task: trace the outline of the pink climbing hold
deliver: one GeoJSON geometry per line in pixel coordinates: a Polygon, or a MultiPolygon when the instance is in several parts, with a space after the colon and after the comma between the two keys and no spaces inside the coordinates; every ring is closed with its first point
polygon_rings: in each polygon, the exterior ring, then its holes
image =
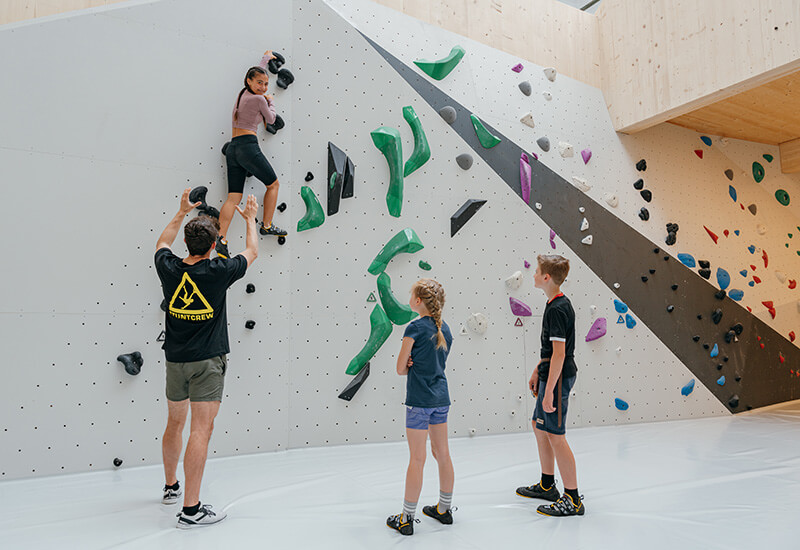
{"type": "Polygon", "coordinates": [[[513,314],[519,317],[524,316],[531,316],[532,314],[530,307],[517,299],[513,297],[509,297],[510,305],[513,314]]]}
{"type": "Polygon", "coordinates": [[[520,73],[523,69],[524,68],[522,64],[520,63],[519,63],[513,67],[512,68],[511,70],[517,73],[520,73]]]}
{"type": "Polygon", "coordinates": [[[704,228],[707,232],[714,242],[716,245],[718,241],[718,235],[717,235],[708,228],[705,226],[703,226],[704,228]]]}
{"type": "Polygon", "coordinates": [[[550,235],[549,240],[550,238],[550,244],[552,248],[552,249],[556,249],[556,245],[554,240],[556,236],[556,235],[555,231],[551,229],[550,231],[550,235]]]}
{"type": "Polygon", "coordinates": [[[587,148],[581,151],[581,156],[585,164],[587,164],[591,158],[592,154],[591,150],[587,148]]]}
{"type": "Polygon", "coordinates": [[[519,163],[521,187],[521,191],[523,200],[527,205],[529,203],[531,186],[531,167],[529,163],[529,159],[526,153],[522,151],[519,163]]]}
{"type": "Polygon", "coordinates": [[[526,269],[530,268],[531,264],[526,260],[524,262],[524,266],[526,269]]]}
{"type": "Polygon", "coordinates": [[[607,330],[607,323],[606,318],[598,318],[593,324],[589,330],[585,338],[586,342],[592,341],[598,339],[606,334],[607,330]]]}

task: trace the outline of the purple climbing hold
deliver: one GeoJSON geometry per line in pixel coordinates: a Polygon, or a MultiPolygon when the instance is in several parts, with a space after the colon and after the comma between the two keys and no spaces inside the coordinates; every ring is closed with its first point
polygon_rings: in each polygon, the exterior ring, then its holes
{"type": "Polygon", "coordinates": [[[556,245],[554,240],[556,236],[556,235],[555,231],[551,229],[549,238],[550,240],[550,244],[553,249],[556,249],[556,245]]]}
{"type": "Polygon", "coordinates": [[[520,73],[523,69],[524,68],[522,64],[520,63],[518,63],[518,64],[513,67],[512,66],[512,71],[517,72],[515,73],[520,73]]]}
{"type": "Polygon", "coordinates": [[[585,338],[586,342],[592,341],[598,339],[606,334],[607,330],[607,323],[606,318],[602,317],[595,320],[595,321],[589,330],[585,338]]]}
{"type": "Polygon", "coordinates": [[[521,184],[521,190],[523,201],[527,204],[529,203],[531,186],[531,168],[528,156],[525,152],[522,152],[519,163],[520,180],[521,184]]]}
{"type": "Polygon", "coordinates": [[[591,150],[587,148],[581,151],[581,156],[585,164],[587,164],[591,158],[592,154],[591,150]]]}
{"type": "Polygon", "coordinates": [[[513,314],[518,317],[525,316],[531,316],[532,314],[530,307],[517,299],[513,297],[509,297],[510,305],[513,314]]]}
{"type": "Polygon", "coordinates": [[[531,264],[526,260],[524,262],[524,267],[527,268],[525,269],[530,268],[531,264]]]}

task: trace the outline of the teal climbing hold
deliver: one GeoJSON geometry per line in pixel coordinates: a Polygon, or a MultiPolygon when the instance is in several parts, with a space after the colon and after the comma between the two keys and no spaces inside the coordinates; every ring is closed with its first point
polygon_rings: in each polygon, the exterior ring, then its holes
{"type": "Polygon", "coordinates": [[[727,289],[731,282],[729,273],[725,269],[721,268],[717,268],[716,276],[719,287],[723,290],[727,289]]]}
{"type": "Polygon", "coordinates": [[[456,66],[465,54],[465,49],[457,44],[451,50],[449,55],[441,59],[435,61],[419,60],[413,62],[417,66],[430,77],[437,80],[441,80],[447,76],[456,66]]]}
{"type": "Polygon", "coordinates": [[[389,187],[386,200],[390,215],[394,217],[400,217],[403,199],[403,164],[402,143],[398,129],[386,127],[380,127],[370,133],[374,144],[381,152],[385,157],[389,166],[390,176],[389,187]]]}
{"type": "Polygon", "coordinates": [[[297,222],[297,232],[308,230],[322,225],[325,219],[325,214],[320,203],[312,189],[306,185],[301,188],[301,195],[306,207],[306,214],[297,222]]]}
{"type": "Polygon", "coordinates": [[[719,385],[722,386],[725,384],[726,380],[725,376],[723,375],[715,382],[719,385]]]}
{"type": "Polygon", "coordinates": [[[369,303],[373,303],[377,302],[377,299],[374,293],[375,292],[371,292],[368,297],[366,301],[369,303]]]}
{"type": "Polygon", "coordinates": [[[623,316],[621,315],[618,316],[617,324],[624,324],[625,322],[625,320],[623,316]]]}
{"type": "Polygon", "coordinates": [[[718,356],[719,354],[719,349],[718,344],[714,344],[714,346],[711,351],[710,353],[710,357],[713,358],[718,356]]]}
{"type": "Polygon", "coordinates": [[[384,272],[379,275],[377,280],[378,292],[384,310],[391,321],[396,325],[402,325],[406,324],[419,315],[408,306],[398,301],[392,292],[391,287],[391,280],[388,274],[384,272]]]}
{"type": "Polygon", "coordinates": [[[623,411],[628,410],[629,406],[629,404],[625,401],[619,398],[615,398],[615,406],[618,410],[623,411]]]}
{"type": "Polygon", "coordinates": [[[694,268],[696,265],[695,259],[692,255],[685,253],[679,253],[678,256],[679,261],[689,268],[694,268]]]}
{"type": "Polygon", "coordinates": [[[618,313],[625,313],[628,311],[628,307],[625,303],[618,299],[614,299],[614,303],[615,309],[618,313]]]}
{"type": "Polygon", "coordinates": [[[431,153],[428,142],[420,121],[412,106],[407,106],[403,108],[403,117],[411,127],[414,139],[414,151],[406,162],[404,168],[404,177],[408,176],[430,159],[431,153]]]}
{"type": "Polygon", "coordinates": [[[763,157],[766,161],[770,163],[773,161],[774,157],[770,154],[764,154],[763,157]]]}
{"type": "Polygon", "coordinates": [[[745,268],[744,270],[740,270],[739,272],[742,277],[747,277],[748,272],[745,268]]]}
{"type": "Polygon", "coordinates": [[[733,186],[729,185],[729,194],[732,200],[735,202],[737,201],[737,192],[735,188],[733,186]]]}
{"type": "Polygon", "coordinates": [[[732,300],[737,301],[741,301],[744,295],[744,291],[737,289],[731,289],[728,293],[728,295],[732,300]]]}
{"type": "Polygon", "coordinates": [[[365,345],[359,352],[350,362],[346,370],[346,374],[353,375],[358,374],[367,363],[389,337],[393,329],[392,323],[384,310],[380,306],[376,304],[370,316],[370,321],[371,329],[369,337],[365,345]]]}
{"type": "Polygon", "coordinates": [[[753,162],[752,169],[754,179],[758,184],[762,181],[765,175],[765,171],[763,166],[758,162],[753,162]]]}
{"type": "Polygon", "coordinates": [[[779,203],[787,207],[790,203],[790,197],[787,191],[779,189],[775,192],[775,196],[779,203]]]}
{"type": "Polygon", "coordinates": [[[749,245],[751,246],[748,246],[748,249],[751,254],[754,254],[756,249],[757,248],[753,245],[749,245]]]}
{"type": "Polygon", "coordinates": [[[681,392],[682,396],[687,396],[691,394],[694,389],[695,385],[695,379],[691,379],[687,384],[682,387],[681,392]]]}
{"type": "Polygon", "coordinates": [[[496,137],[488,130],[480,119],[472,113],[470,117],[477,136],[480,143],[484,148],[492,148],[501,142],[500,138],[496,137]]]}
{"type": "Polygon", "coordinates": [[[628,313],[625,317],[625,323],[627,328],[629,329],[633,329],[636,325],[637,323],[635,319],[628,313]]]}
{"type": "Polygon", "coordinates": [[[383,272],[386,268],[388,264],[397,254],[404,253],[415,253],[424,247],[415,231],[410,227],[399,232],[393,237],[387,243],[377,255],[367,270],[370,274],[377,275],[383,272]]]}
{"type": "Polygon", "coordinates": [[[710,146],[712,145],[712,141],[710,137],[706,136],[701,136],[701,140],[705,145],[710,146]]]}
{"type": "Polygon", "coordinates": [[[332,172],[330,177],[329,184],[330,189],[333,190],[335,186],[335,183],[338,176],[338,175],[335,171],[333,172],[332,172]]]}
{"type": "Polygon", "coordinates": [[[432,269],[431,265],[427,262],[423,260],[420,260],[418,266],[422,269],[426,271],[430,271],[432,269]]]}

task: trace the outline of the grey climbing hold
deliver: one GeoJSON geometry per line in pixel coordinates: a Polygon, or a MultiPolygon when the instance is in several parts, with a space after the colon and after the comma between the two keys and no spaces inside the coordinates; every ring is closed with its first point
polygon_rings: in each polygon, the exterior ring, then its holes
{"type": "Polygon", "coordinates": [[[549,138],[545,137],[547,136],[543,136],[537,139],[537,143],[542,150],[546,152],[550,151],[550,143],[549,138]]]}
{"type": "Polygon", "coordinates": [[[532,92],[532,88],[530,82],[528,81],[523,81],[518,84],[520,90],[524,95],[529,96],[530,96],[532,92]]]}
{"type": "Polygon", "coordinates": [[[473,163],[473,158],[469,153],[464,153],[457,156],[456,159],[458,166],[464,170],[469,170],[473,163]]]}
{"type": "Polygon", "coordinates": [[[488,201],[484,200],[474,199],[469,199],[451,217],[451,237],[455,235],[467,221],[473,217],[478,210],[488,201]]]}
{"type": "Polygon", "coordinates": [[[729,169],[726,169],[724,173],[728,179],[732,181],[734,176],[734,174],[733,170],[729,169]]]}
{"type": "Polygon", "coordinates": [[[750,214],[755,215],[757,214],[757,205],[755,204],[751,204],[748,206],[748,210],[752,213],[750,214]]]}
{"type": "Polygon", "coordinates": [[[451,106],[446,106],[439,110],[439,114],[448,124],[452,124],[456,121],[457,117],[457,113],[455,109],[451,106]]]}

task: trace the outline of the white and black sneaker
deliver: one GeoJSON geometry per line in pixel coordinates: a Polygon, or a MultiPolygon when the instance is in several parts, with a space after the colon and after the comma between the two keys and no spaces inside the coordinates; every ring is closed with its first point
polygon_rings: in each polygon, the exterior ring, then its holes
{"type": "Polygon", "coordinates": [[[163,491],[162,504],[170,505],[178,502],[183,493],[181,488],[174,489],[170,487],[165,485],[163,491]]]}
{"type": "Polygon", "coordinates": [[[194,515],[189,516],[181,512],[177,514],[178,520],[177,527],[183,529],[188,529],[212,525],[225,519],[227,515],[225,512],[217,513],[211,510],[211,505],[200,505],[198,512],[194,515]]]}

